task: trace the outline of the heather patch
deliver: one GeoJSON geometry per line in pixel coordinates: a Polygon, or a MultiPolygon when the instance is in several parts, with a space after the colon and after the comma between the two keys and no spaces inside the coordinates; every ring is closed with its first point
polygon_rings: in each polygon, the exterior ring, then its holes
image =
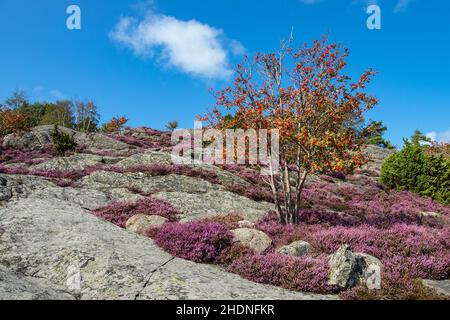
{"type": "Polygon", "coordinates": [[[231,245],[232,235],[228,230],[225,225],[218,223],[191,223],[185,224],[174,223],[164,225],[161,227],[154,238],[156,244],[173,255],[178,257],[196,262],[203,262],[207,263],[214,262],[216,258],[220,255],[223,250],[231,245]]]}
{"type": "Polygon", "coordinates": [[[311,225],[301,224],[297,226],[281,226],[274,216],[265,218],[256,227],[270,236],[277,247],[299,240],[307,241],[312,245],[316,254],[333,254],[342,244],[349,244],[355,252],[362,252],[373,256],[381,260],[388,271],[395,271],[413,277],[436,279],[446,279],[450,277],[450,231],[449,227],[441,228],[402,224],[396,224],[387,229],[381,229],[369,226],[347,227],[328,227],[321,225],[311,225]]]}
{"type": "Polygon", "coordinates": [[[160,150],[164,150],[171,151],[172,144],[171,139],[171,134],[163,132],[148,128],[140,128],[134,129],[126,128],[122,134],[108,134],[109,137],[135,147],[145,149],[160,150]]]}
{"type": "Polygon", "coordinates": [[[160,215],[172,221],[176,220],[179,213],[177,209],[167,202],[156,198],[146,197],[148,198],[141,199],[135,202],[116,202],[101,208],[92,211],[93,214],[106,220],[120,227],[124,228],[127,221],[136,214],[151,215],[160,215]]]}
{"type": "Polygon", "coordinates": [[[447,279],[450,275],[450,231],[446,228],[437,228],[400,224],[384,229],[367,226],[351,227],[327,227],[320,225],[309,225],[305,224],[284,226],[279,224],[274,215],[269,215],[257,225],[257,229],[264,231],[273,239],[276,247],[298,240],[308,241],[314,248],[310,254],[300,257],[292,257],[270,252],[266,254],[257,254],[239,243],[232,243],[229,230],[236,227],[234,215],[224,217],[186,224],[175,223],[167,224],[157,230],[153,229],[148,231],[147,235],[153,237],[159,246],[175,256],[197,262],[215,263],[225,266],[229,272],[238,274],[244,278],[255,282],[273,285],[296,291],[327,294],[340,292],[337,288],[328,284],[329,271],[328,256],[336,251],[343,244],[350,244],[354,251],[368,254],[380,259],[384,265],[381,290],[369,291],[363,285],[341,292],[341,297],[348,299],[430,299],[439,298],[435,292],[424,287],[419,279],[447,279]]]}
{"type": "Polygon", "coordinates": [[[228,271],[236,273],[249,280],[260,283],[273,285],[296,291],[319,293],[336,293],[336,288],[327,284],[329,271],[327,258],[323,256],[317,258],[307,257],[296,258],[277,254],[245,256],[236,260],[228,267],[228,271]]]}
{"type": "Polygon", "coordinates": [[[5,164],[18,164],[33,165],[41,163],[46,161],[54,156],[51,145],[47,146],[41,151],[25,151],[17,149],[5,148],[0,146],[0,165],[5,164]]]}
{"type": "Polygon", "coordinates": [[[236,242],[232,244],[232,245],[225,248],[216,259],[216,262],[224,266],[229,266],[234,263],[234,261],[247,258],[251,258],[255,253],[253,250],[243,245],[238,242],[236,242]]]}
{"type": "Polygon", "coordinates": [[[57,170],[35,169],[31,169],[23,167],[7,167],[3,165],[0,165],[0,173],[10,174],[15,175],[28,175],[37,176],[50,179],[50,180],[57,179],[66,179],[70,180],[74,182],[94,172],[102,170],[105,170],[109,167],[101,164],[96,165],[80,170],[57,170]]]}
{"type": "Polygon", "coordinates": [[[430,198],[423,198],[411,192],[386,191],[378,186],[370,186],[363,188],[350,184],[333,184],[321,182],[313,182],[306,186],[304,193],[305,201],[300,216],[300,221],[311,224],[320,223],[333,226],[338,225],[348,226],[367,225],[382,227],[388,227],[398,223],[438,226],[442,224],[442,220],[450,216],[450,208],[440,204],[430,198]],[[422,215],[425,212],[434,212],[442,215],[443,219],[422,215]]]}

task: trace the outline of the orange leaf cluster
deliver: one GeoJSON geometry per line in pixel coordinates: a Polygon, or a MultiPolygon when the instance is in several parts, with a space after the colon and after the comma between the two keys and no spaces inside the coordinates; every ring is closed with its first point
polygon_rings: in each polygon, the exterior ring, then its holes
{"type": "Polygon", "coordinates": [[[6,108],[0,108],[0,135],[6,135],[12,133],[18,133],[30,130],[31,126],[29,119],[25,114],[17,110],[6,108]]]}
{"type": "Polygon", "coordinates": [[[112,133],[120,131],[123,127],[128,121],[128,119],[124,117],[113,117],[109,122],[104,125],[104,131],[108,133],[112,133]]]}

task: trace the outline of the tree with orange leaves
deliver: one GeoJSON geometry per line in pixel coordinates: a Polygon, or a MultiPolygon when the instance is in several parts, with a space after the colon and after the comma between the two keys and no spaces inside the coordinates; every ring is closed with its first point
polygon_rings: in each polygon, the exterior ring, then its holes
{"type": "Polygon", "coordinates": [[[19,133],[29,131],[31,128],[30,120],[28,116],[22,112],[18,110],[0,106],[0,136],[4,136],[8,134],[15,133],[19,133]]]}
{"type": "Polygon", "coordinates": [[[123,129],[124,125],[128,122],[128,119],[124,117],[113,117],[109,122],[103,125],[102,131],[106,132],[107,133],[114,133],[119,131],[123,129]]]}
{"type": "MultiPolygon", "coordinates": [[[[238,127],[244,129],[278,129],[280,137],[280,172],[276,173],[272,171],[267,177],[267,182],[270,186],[281,222],[285,224],[298,224],[303,190],[308,174],[341,171],[349,171],[365,163],[366,159],[363,149],[365,139],[354,124],[361,121],[364,112],[374,107],[378,99],[365,93],[365,87],[376,73],[371,69],[364,72],[356,82],[352,82],[350,77],[344,74],[348,50],[337,44],[329,44],[327,38],[318,39],[310,46],[305,44],[294,51],[291,38],[287,41],[282,42],[279,52],[273,53],[258,53],[252,62],[246,56],[243,63],[237,66],[236,71],[237,75],[232,86],[214,93],[217,99],[217,104],[211,112],[201,119],[208,122],[208,126],[222,130],[238,127]]],[[[368,132],[370,128],[362,131],[368,132]]]]}

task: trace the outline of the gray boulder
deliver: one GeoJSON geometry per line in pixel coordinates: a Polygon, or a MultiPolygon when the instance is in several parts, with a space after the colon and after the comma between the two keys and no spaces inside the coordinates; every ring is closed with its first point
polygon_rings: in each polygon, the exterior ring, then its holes
{"type": "Polygon", "coordinates": [[[312,245],[307,242],[303,241],[297,241],[288,245],[280,247],[275,251],[278,253],[290,256],[299,257],[299,256],[303,256],[311,252],[312,248],[312,245]]]}
{"type": "Polygon", "coordinates": [[[128,231],[133,232],[137,234],[144,235],[146,230],[151,228],[160,227],[169,220],[161,216],[155,215],[144,215],[140,214],[132,217],[126,222],[126,228],[128,231]]]}
{"type": "Polygon", "coordinates": [[[363,253],[353,253],[349,245],[344,245],[339,248],[337,252],[330,257],[329,264],[330,268],[329,283],[330,285],[334,285],[342,289],[350,288],[362,283],[366,284],[369,289],[379,289],[381,285],[381,272],[383,268],[381,261],[374,257],[363,253]]]}
{"type": "Polygon", "coordinates": [[[262,253],[271,246],[272,242],[271,238],[263,232],[255,229],[243,228],[239,228],[241,229],[236,229],[231,231],[233,235],[233,239],[235,242],[239,242],[243,245],[252,249],[258,253],[262,253]]]}

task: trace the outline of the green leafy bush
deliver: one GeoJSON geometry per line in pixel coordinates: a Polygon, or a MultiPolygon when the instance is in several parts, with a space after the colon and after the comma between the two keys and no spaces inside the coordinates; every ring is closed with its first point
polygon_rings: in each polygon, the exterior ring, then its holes
{"type": "Polygon", "coordinates": [[[444,204],[450,204],[450,161],[441,156],[431,155],[426,154],[423,147],[417,139],[413,139],[412,142],[405,141],[405,147],[400,151],[393,154],[387,159],[383,165],[381,173],[381,182],[390,188],[402,191],[407,190],[412,191],[422,196],[428,196],[444,204]]]}
{"type": "Polygon", "coordinates": [[[75,142],[74,135],[70,135],[63,132],[59,130],[57,125],[55,125],[54,129],[51,134],[53,141],[53,148],[55,152],[59,155],[64,155],[66,152],[75,150],[77,146],[77,143],[75,142]]]}

